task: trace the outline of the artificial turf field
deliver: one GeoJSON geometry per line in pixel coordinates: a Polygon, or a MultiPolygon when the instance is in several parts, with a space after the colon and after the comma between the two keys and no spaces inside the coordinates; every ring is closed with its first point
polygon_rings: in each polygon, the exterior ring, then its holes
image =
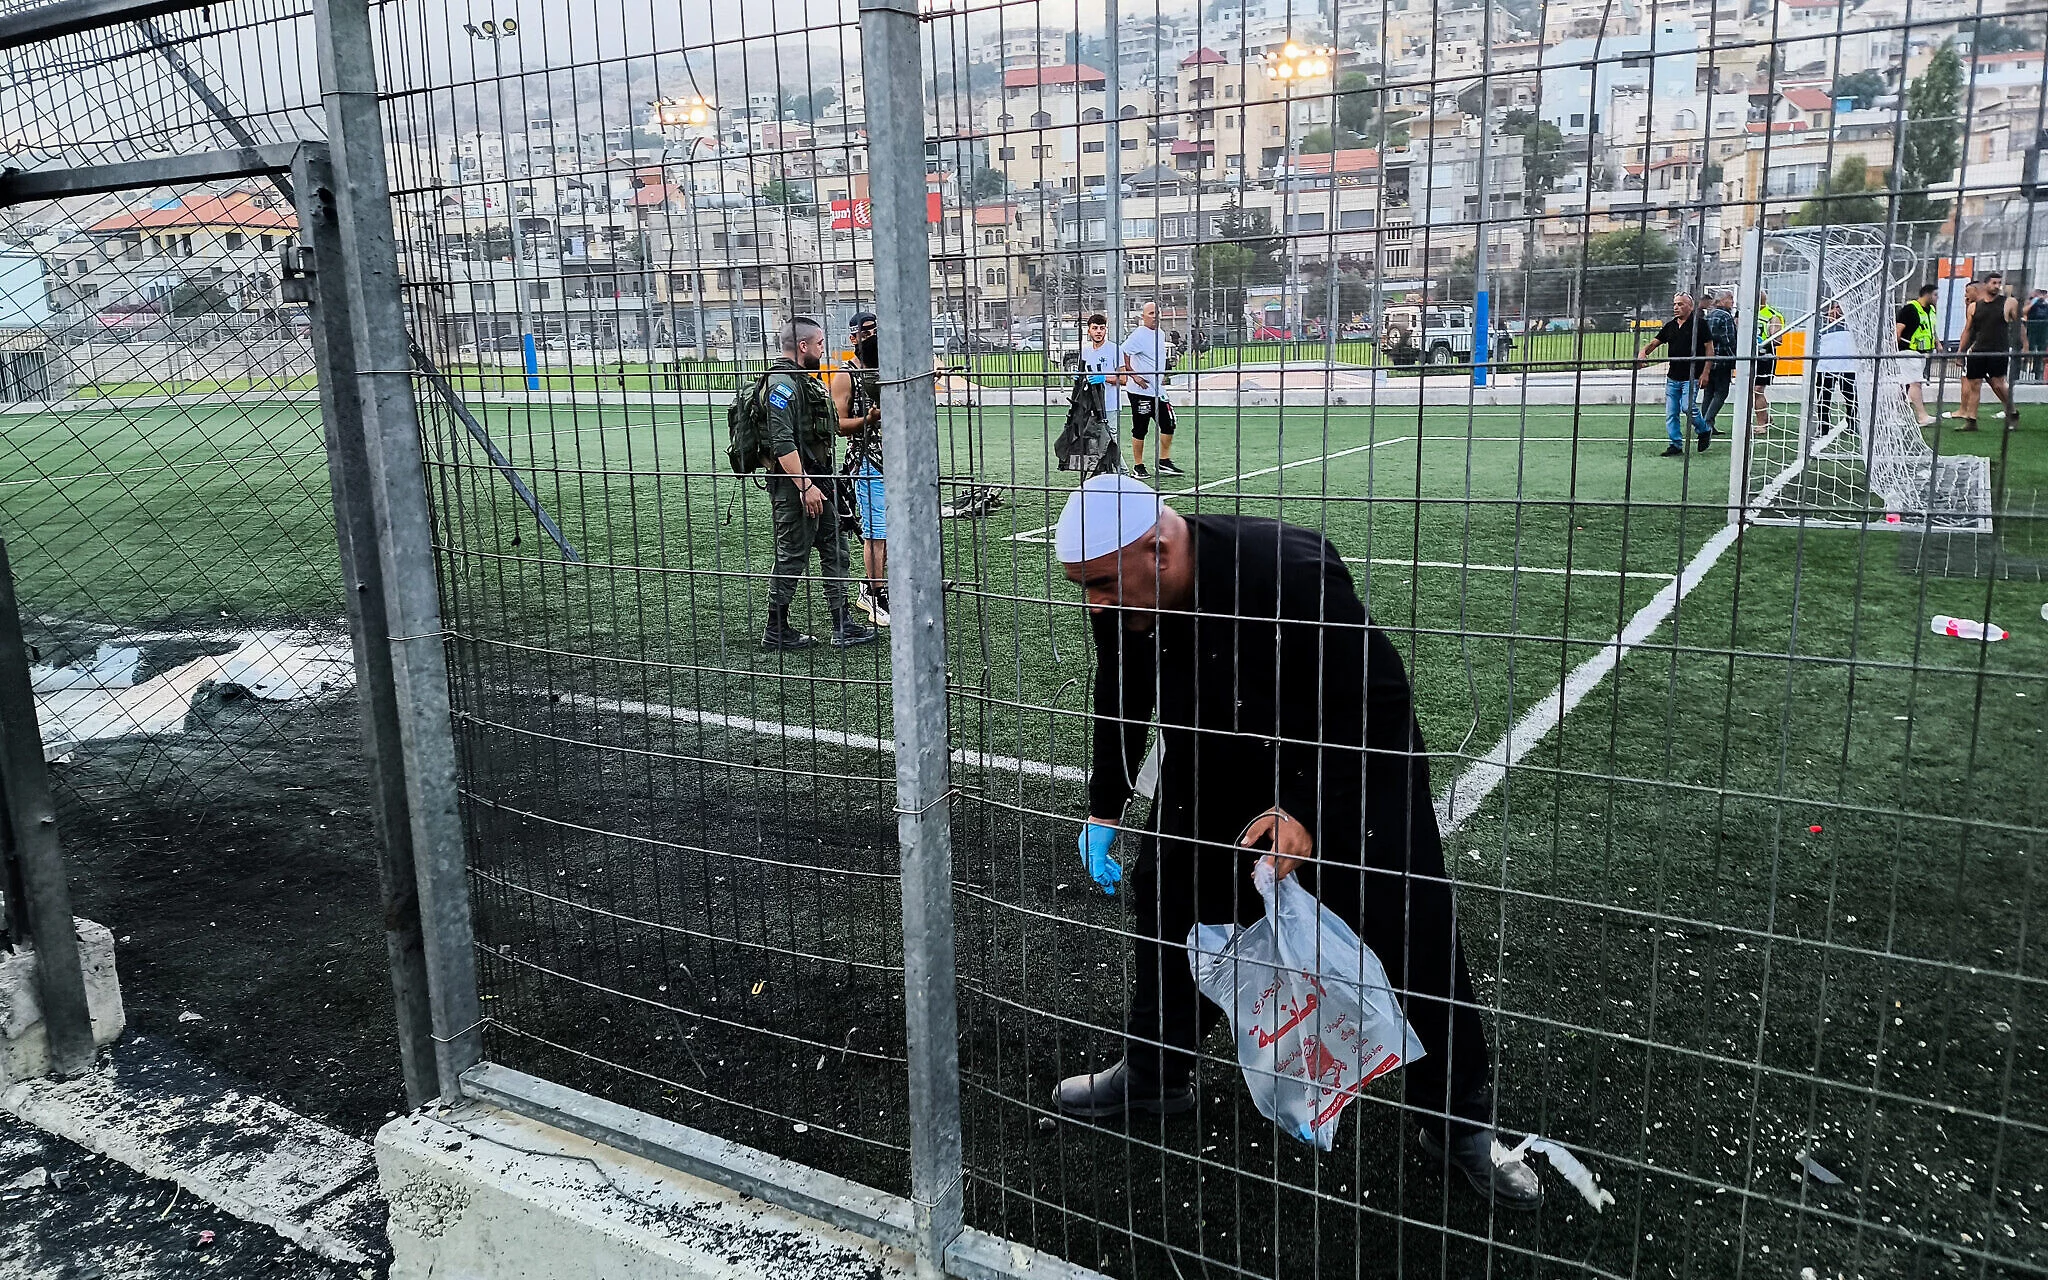
{"type": "MultiPolygon", "coordinates": [[[[1072,847],[1091,660],[1084,616],[1043,538],[1072,479],[1048,472],[1045,412],[992,406],[942,417],[942,470],[1006,492],[989,519],[946,522],[953,737],[963,752],[954,820],[971,1220],[1116,1274],[1477,1274],[1486,1264],[1505,1274],[2019,1274],[2042,1268],[2048,1033],[2037,960],[2048,631],[2040,582],[1902,573],[1896,533],[1750,529],[1448,839],[1465,937],[1499,1057],[1501,1122],[1580,1147],[1618,1201],[1596,1216],[1556,1178],[1538,1218],[1495,1218],[1400,1151],[1394,1090],[1368,1097],[1327,1157],[1272,1136],[1224,1059],[1205,1064],[1198,1116],[1124,1131],[1040,1122],[1057,1076],[1112,1061],[1126,975],[1125,906],[1086,889],[1072,847]],[[2014,634],[1993,647],[1929,635],[1932,613],[1993,618],[2014,634]],[[1847,1179],[1834,1188],[1798,1176],[1807,1148],[1847,1179]]],[[[768,562],[766,497],[724,472],[716,408],[490,407],[483,419],[583,557],[566,566],[476,448],[441,420],[428,424],[454,687],[475,851],[478,926],[501,1060],[901,1191],[905,1118],[894,896],[886,651],[765,656],[756,648],[768,562]]],[[[1662,417],[1653,408],[1349,408],[1184,412],[1177,508],[1279,515],[1326,531],[1409,664],[1439,791],[1657,596],[1725,522],[1727,451],[1662,460],[1662,417]]],[[[317,425],[309,409],[242,405],[0,419],[0,502],[25,605],[44,619],[158,628],[336,620],[340,597],[317,425]]],[[[1943,444],[1994,451],[2001,538],[2038,557],[2041,416],[2016,435],[1943,444]]],[[[797,614],[823,625],[814,582],[797,614]]]]}

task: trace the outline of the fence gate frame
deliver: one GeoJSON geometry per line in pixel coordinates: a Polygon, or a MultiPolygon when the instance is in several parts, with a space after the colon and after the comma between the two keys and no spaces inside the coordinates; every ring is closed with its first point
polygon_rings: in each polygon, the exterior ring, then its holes
{"type": "MultiPolygon", "coordinates": [[[[895,233],[878,261],[878,291],[890,318],[883,330],[885,451],[907,553],[890,557],[891,591],[900,604],[892,636],[912,1153],[912,1195],[897,1196],[485,1060],[471,912],[434,534],[415,385],[443,397],[569,561],[580,557],[409,333],[404,318],[368,0],[315,0],[312,13],[327,141],[259,142],[154,29],[152,18],[205,7],[202,0],[62,0],[0,17],[0,50],[135,22],[237,146],[225,150],[92,166],[0,172],[0,205],[255,177],[268,178],[297,211],[301,242],[284,251],[284,298],[311,306],[314,363],[363,724],[402,1069],[411,1105],[483,1100],[911,1253],[921,1276],[1095,1280],[1101,1273],[965,1225],[955,975],[937,425],[927,346],[930,257],[923,216],[924,78],[919,9],[911,0],[862,0],[862,62],[887,90],[871,103],[878,209],[895,233]]],[[[8,909],[42,947],[71,954],[54,972],[68,990],[78,959],[54,831],[46,849],[27,860],[5,839],[5,874],[53,886],[8,909]]],[[[25,734],[6,702],[6,630],[0,626],[0,760],[23,756],[45,777],[31,701],[25,734]]],[[[64,1069],[84,1069],[92,1055],[81,980],[75,997],[49,1005],[73,1047],[64,1069]]]]}
{"type": "MultiPolygon", "coordinates": [[[[152,18],[204,7],[195,0],[62,0],[0,17],[0,50],[135,23],[237,146],[215,151],[94,165],[0,172],[0,205],[252,178],[268,178],[298,214],[300,243],[283,249],[284,298],[311,306],[314,363],[363,726],[403,1079],[411,1105],[458,1099],[460,1073],[480,1057],[481,1032],[436,573],[418,417],[411,393],[414,356],[404,327],[366,0],[316,0],[314,19],[328,141],[259,142],[155,30],[152,18]]],[[[4,697],[10,689],[26,696],[26,664],[12,607],[0,635],[0,680],[10,828],[47,829],[48,840],[6,840],[6,880],[26,890],[10,897],[10,921],[55,965],[44,965],[56,1067],[67,1074],[91,1065],[90,1031],[32,700],[4,697]]],[[[12,577],[0,589],[12,606],[12,577]]]]}

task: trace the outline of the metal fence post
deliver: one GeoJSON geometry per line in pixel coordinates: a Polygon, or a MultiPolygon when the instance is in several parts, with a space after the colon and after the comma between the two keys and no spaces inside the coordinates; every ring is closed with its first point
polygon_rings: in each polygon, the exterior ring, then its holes
{"type": "Polygon", "coordinates": [[[293,169],[304,255],[300,264],[310,271],[310,287],[303,291],[313,313],[312,336],[339,550],[348,596],[348,613],[362,714],[365,754],[370,766],[372,811],[379,841],[384,923],[398,1029],[401,1066],[410,1105],[420,1106],[438,1094],[429,995],[411,830],[408,822],[403,737],[389,648],[384,579],[379,556],[347,286],[347,268],[339,247],[338,200],[325,147],[306,146],[293,169]]]}
{"type": "Polygon", "coordinates": [[[0,540],[0,813],[7,821],[9,916],[12,923],[24,928],[35,946],[39,996],[53,1073],[63,1076],[89,1069],[94,1059],[94,1042],[83,974],[28,667],[13,578],[4,540],[0,540]]]}
{"type": "Polygon", "coordinates": [[[937,429],[930,343],[932,283],[926,209],[923,77],[917,0],[862,0],[861,58],[867,84],[872,208],[882,390],[884,467],[893,522],[890,557],[892,704],[895,739],[911,1131],[912,1194],[920,1275],[943,1274],[946,1251],[962,1228],[962,1172],[951,861],[943,576],[937,429]]]}
{"type": "Polygon", "coordinates": [[[316,41],[336,200],[339,253],[344,263],[377,548],[384,585],[386,634],[398,717],[439,1085],[443,1099],[460,1097],[460,1073],[482,1058],[480,1010],[432,523],[411,372],[413,365],[401,299],[381,115],[377,95],[371,25],[365,0],[321,0],[315,5],[316,41]]]}

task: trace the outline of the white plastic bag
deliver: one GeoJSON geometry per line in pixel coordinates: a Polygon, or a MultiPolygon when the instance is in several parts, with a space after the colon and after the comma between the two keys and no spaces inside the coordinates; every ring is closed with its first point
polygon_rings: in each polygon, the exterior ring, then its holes
{"type": "Polygon", "coordinates": [[[1190,964],[1199,989],[1229,1014],[1243,1074],[1258,1110],[1280,1128],[1327,1151],[1332,1148],[1341,1113],[1373,1079],[1423,1056],[1424,1050],[1394,998],[1381,963],[1347,925],[1290,876],[1275,884],[1270,863],[1262,859],[1254,870],[1254,882],[1266,904],[1266,918],[1250,926],[1197,924],[1187,939],[1190,964]]]}

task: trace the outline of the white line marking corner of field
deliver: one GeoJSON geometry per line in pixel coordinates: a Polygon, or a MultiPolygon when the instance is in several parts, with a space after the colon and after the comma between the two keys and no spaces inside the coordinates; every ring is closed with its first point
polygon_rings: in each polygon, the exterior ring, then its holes
{"type": "Polygon", "coordinates": [[[1504,782],[1508,771],[1533,751],[1630,651],[1644,642],[1663,624],[1734,543],[1741,527],[1732,523],[1721,526],[1662,588],[1592,655],[1572,669],[1552,693],[1525,712],[1496,744],[1459,774],[1437,801],[1438,822],[1445,835],[1457,831],[1504,782]]]}

